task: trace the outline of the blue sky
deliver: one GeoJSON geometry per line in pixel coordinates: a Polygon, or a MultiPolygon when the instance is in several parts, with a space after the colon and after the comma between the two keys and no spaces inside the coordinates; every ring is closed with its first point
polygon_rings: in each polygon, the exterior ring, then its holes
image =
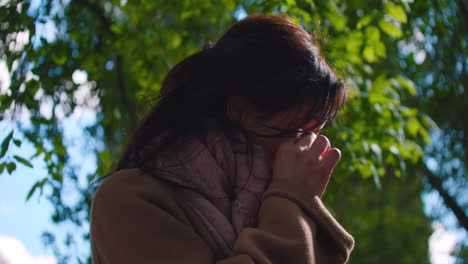
{"type": "MultiPolygon", "coordinates": [[[[0,236],[14,238],[20,241],[32,256],[53,256],[52,250],[43,246],[41,239],[41,235],[43,231],[49,230],[59,234],[58,238],[60,239],[60,231],[70,230],[71,228],[77,232],[86,232],[89,228],[87,225],[79,228],[67,224],[58,226],[51,223],[50,217],[53,210],[50,203],[45,199],[45,195],[48,191],[45,187],[43,196],[36,192],[27,203],[25,199],[31,187],[36,181],[44,178],[47,174],[44,163],[39,159],[32,160],[33,168],[29,168],[21,165],[20,164],[11,176],[5,170],[0,176],[0,236]]],[[[69,147],[70,155],[74,165],[80,165],[79,172],[83,176],[96,169],[94,155],[86,153],[84,149],[86,138],[83,131],[83,127],[95,122],[95,114],[91,111],[82,109],[73,114],[70,118],[64,119],[62,123],[65,133],[65,141],[69,147]]],[[[35,153],[33,146],[24,141],[20,148],[16,147],[11,144],[12,150],[6,154],[11,155],[18,154],[24,157],[28,157],[35,153]]],[[[0,141],[15,127],[11,122],[3,121],[0,124],[0,141]]],[[[72,190],[66,193],[65,200],[71,202],[79,196],[72,190]]],[[[89,254],[89,246],[82,243],[79,246],[79,251],[85,254],[89,254]]],[[[15,137],[21,139],[21,134],[15,130],[15,137]]],[[[84,176],[80,181],[83,185],[87,184],[84,176]]],[[[0,248],[0,258],[2,253],[2,248],[0,248]]],[[[0,237],[0,246],[2,245],[0,237]]]]}
{"type": "MultiPolygon", "coordinates": [[[[19,166],[12,177],[5,172],[0,175],[0,234],[17,238],[28,248],[33,255],[47,255],[53,253],[44,248],[41,243],[40,235],[43,230],[52,228],[49,218],[52,210],[51,205],[46,201],[42,199],[38,199],[37,195],[31,199],[28,203],[25,203],[25,198],[30,188],[35,182],[43,177],[45,170],[33,169],[23,166],[19,166]]],[[[24,146],[21,153],[30,153],[33,151],[31,146],[24,146]]],[[[32,162],[35,168],[40,167],[40,162],[32,162]]],[[[5,132],[5,125],[0,125],[0,131],[5,132]]],[[[0,138],[4,138],[6,133],[2,133],[0,138]]]]}
{"type": "MultiPolygon", "coordinates": [[[[54,229],[50,221],[50,215],[52,211],[51,204],[44,199],[39,199],[38,195],[33,196],[28,203],[24,201],[31,186],[38,180],[43,178],[46,172],[44,169],[40,169],[42,166],[41,162],[33,161],[33,169],[23,166],[19,166],[13,175],[8,175],[5,170],[0,176],[0,235],[19,240],[32,256],[38,256],[53,255],[50,249],[48,250],[42,245],[41,238],[41,233],[45,230],[54,229]]],[[[31,144],[23,144],[21,149],[15,152],[26,157],[30,156],[33,151],[31,144]]],[[[0,138],[3,139],[13,126],[4,121],[0,123],[0,138]]],[[[22,257],[15,255],[14,259],[22,257]]]]}

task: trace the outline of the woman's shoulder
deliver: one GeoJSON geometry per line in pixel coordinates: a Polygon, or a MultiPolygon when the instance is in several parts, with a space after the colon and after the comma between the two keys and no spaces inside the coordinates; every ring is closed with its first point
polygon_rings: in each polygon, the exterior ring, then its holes
{"type": "Polygon", "coordinates": [[[163,182],[154,177],[137,168],[132,168],[130,169],[123,169],[115,172],[107,176],[102,180],[97,189],[95,194],[95,198],[105,195],[116,195],[121,196],[126,194],[130,195],[138,193],[145,193],[152,192],[156,189],[160,190],[163,194],[168,193],[166,189],[163,182]]]}
{"type": "Polygon", "coordinates": [[[143,203],[148,204],[173,213],[179,216],[182,209],[174,194],[171,186],[167,183],[137,168],[123,169],[113,173],[104,179],[97,188],[96,192],[93,198],[92,207],[92,211],[101,210],[105,211],[114,209],[117,210],[137,208],[143,203]]]}
{"type": "MultiPolygon", "coordinates": [[[[93,253],[93,263],[111,263],[147,263],[150,259],[157,263],[170,263],[169,259],[180,255],[181,245],[190,244],[189,249],[198,254],[202,258],[207,260],[202,263],[211,263],[213,254],[197,232],[198,226],[193,224],[182,204],[183,204],[174,193],[170,184],[138,169],[125,169],[114,173],[102,181],[94,196],[91,209],[90,226],[91,242],[93,253]]],[[[184,246],[183,250],[187,250],[184,246]]]]}

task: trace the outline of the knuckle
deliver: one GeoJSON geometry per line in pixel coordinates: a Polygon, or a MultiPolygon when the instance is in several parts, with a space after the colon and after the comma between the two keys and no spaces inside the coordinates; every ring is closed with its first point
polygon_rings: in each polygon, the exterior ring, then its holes
{"type": "Polygon", "coordinates": [[[335,152],[336,152],[336,154],[340,157],[341,157],[341,153],[340,149],[336,148],[331,149],[335,152]]]}
{"type": "Polygon", "coordinates": [[[330,141],[329,140],[326,136],[322,135],[320,135],[317,139],[317,140],[321,140],[319,141],[326,145],[330,145],[330,141]]]}
{"type": "Polygon", "coordinates": [[[317,139],[317,135],[314,133],[312,133],[308,136],[310,136],[312,142],[316,140],[317,139]]]}

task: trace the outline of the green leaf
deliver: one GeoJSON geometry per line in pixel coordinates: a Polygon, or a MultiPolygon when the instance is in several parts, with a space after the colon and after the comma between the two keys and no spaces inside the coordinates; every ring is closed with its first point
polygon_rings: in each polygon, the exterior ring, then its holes
{"type": "Polygon", "coordinates": [[[67,152],[66,148],[62,145],[59,145],[55,147],[55,152],[59,155],[66,155],[67,153],[67,152]]]}
{"type": "Polygon", "coordinates": [[[51,159],[52,155],[52,153],[50,152],[45,152],[44,161],[47,162],[51,159]]]}
{"type": "Polygon", "coordinates": [[[3,172],[6,166],[6,162],[2,162],[1,164],[0,162],[0,174],[3,172]]]}
{"type": "Polygon", "coordinates": [[[26,197],[26,201],[28,201],[32,196],[38,187],[38,182],[36,182],[31,188],[28,193],[26,197]]]}
{"type": "Polygon", "coordinates": [[[384,57],[386,54],[386,47],[384,43],[380,41],[379,41],[375,43],[374,46],[375,51],[376,55],[380,57],[384,57]]]}
{"type": "Polygon", "coordinates": [[[6,167],[9,174],[11,175],[14,170],[16,170],[16,164],[12,162],[8,162],[10,163],[7,163],[6,167]]]}
{"type": "Polygon", "coordinates": [[[35,154],[30,157],[30,159],[33,159],[37,157],[44,152],[45,152],[45,149],[41,146],[37,146],[36,149],[37,149],[35,154]]]}
{"type": "Polygon", "coordinates": [[[375,184],[378,189],[381,189],[381,184],[379,175],[377,171],[377,170],[374,165],[372,165],[370,166],[372,173],[373,179],[375,184]]]}
{"type": "Polygon", "coordinates": [[[384,32],[390,36],[397,38],[400,38],[403,34],[402,30],[398,27],[396,26],[392,23],[387,21],[381,20],[380,22],[379,20],[379,25],[383,32],[384,32]]]}
{"type": "Polygon", "coordinates": [[[17,160],[19,162],[28,167],[33,168],[32,164],[27,160],[19,156],[15,155],[12,157],[17,160]]]}
{"type": "Polygon", "coordinates": [[[62,65],[67,61],[67,57],[63,55],[59,54],[56,52],[54,53],[52,53],[52,58],[54,62],[58,65],[62,65]]]}
{"type": "Polygon", "coordinates": [[[347,17],[345,16],[340,15],[336,16],[330,21],[334,27],[337,31],[343,31],[346,27],[347,21],[347,17]]]}
{"type": "Polygon", "coordinates": [[[378,59],[374,49],[370,46],[367,45],[364,49],[363,51],[363,55],[365,59],[369,62],[374,62],[378,59]]]}
{"type": "Polygon", "coordinates": [[[358,22],[356,26],[357,29],[360,29],[370,24],[374,18],[376,16],[373,14],[370,14],[363,16],[358,22]]]}
{"type": "Polygon", "coordinates": [[[407,23],[407,16],[405,12],[403,7],[399,5],[394,5],[393,3],[389,2],[388,1],[385,5],[387,11],[390,16],[399,21],[403,23],[407,23]]]}
{"type": "Polygon", "coordinates": [[[63,180],[63,175],[60,173],[53,173],[52,175],[52,179],[58,182],[62,182],[63,180]]]}
{"type": "Polygon", "coordinates": [[[413,137],[417,135],[418,132],[421,127],[421,125],[419,121],[415,118],[410,118],[412,119],[407,120],[407,128],[410,135],[411,136],[413,137]]]}
{"type": "Polygon", "coordinates": [[[419,133],[423,138],[425,144],[429,144],[431,143],[431,139],[428,131],[429,130],[421,129],[420,128],[419,133]]]}
{"type": "Polygon", "coordinates": [[[13,139],[13,143],[18,147],[20,147],[22,143],[21,140],[15,139],[13,139]]]}
{"type": "Polygon", "coordinates": [[[112,24],[110,28],[111,28],[111,31],[117,34],[123,33],[122,32],[122,26],[118,24],[112,24]]]}
{"type": "Polygon", "coordinates": [[[39,183],[39,188],[40,186],[42,190],[43,185],[49,181],[49,178],[46,178],[42,179],[39,183]]]}
{"type": "Polygon", "coordinates": [[[415,96],[417,95],[417,91],[416,90],[415,85],[412,81],[405,77],[401,75],[397,75],[396,79],[399,85],[410,93],[410,95],[415,96]]]}
{"type": "Polygon", "coordinates": [[[31,188],[26,197],[26,201],[28,201],[32,196],[39,187],[40,189],[42,194],[42,189],[45,183],[47,183],[49,179],[47,178],[45,178],[41,180],[36,182],[31,188]]]}
{"type": "Polygon", "coordinates": [[[343,43],[346,47],[346,51],[353,54],[358,53],[360,50],[364,41],[364,37],[362,32],[354,32],[350,34],[349,35],[348,37],[344,39],[340,39],[339,41],[343,43]]]}
{"type": "MultiPolygon", "coordinates": [[[[33,124],[39,125],[43,124],[44,125],[48,125],[52,122],[51,121],[41,117],[41,118],[32,117],[31,120],[33,124]]],[[[29,140],[33,141],[32,139],[29,140]]]]}
{"type": "Polygon", "coordinates": [[[440,129],[438,125],[432,119],[432,118],[425,114],[422,114],[421,119],[420,117],[421,121],[425,128],[434,129],[437,131],[440,131],[440,129]]]}
{"type": "Polygon", "coordinates": [[[13,136],[13,131],[11,131],[3,141],[2,141],[0,153],[0,158],[2,158],[6,153],[8,149],[9,144],[13,136]]]}
{"type": "Polygon", "coordinates": [[[380,41],[380,33],[376,26],[370,26],[366,28],[365,33],[368,42],[371,43],[375,42],[380,41]]]}
{"type": "Polygon", "coordinates": [[[404,160],[404,159],[401,158],[399,163],[400,165],[401,177],[404,177],[402,178],[406,177],[406,164],[404,160]]]}
{"type": "Polygon", "coordinates": [[[169,44],[169,47],[173,49],[174,49],[178,48],[181,44],[182,43],[182,39],[180,35],[178,34],[174,34],[169,44]]]}
{"type": "Polygon", "coordinates": [[[378,145],[374,143],[373,143],[371,144],[370,145],[370,149],[374,152],[378,159],[381,164],[382,162],[382,151],[379,145],[378,145]]]}

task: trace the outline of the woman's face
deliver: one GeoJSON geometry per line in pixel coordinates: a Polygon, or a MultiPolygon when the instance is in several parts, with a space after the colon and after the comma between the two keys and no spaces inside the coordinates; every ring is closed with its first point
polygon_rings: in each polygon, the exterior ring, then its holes
{"type": "MultiPolygon", "coordinates": [[[[268,127],[269,126],[277,128],[290,128],[298,126],[292,122],[299,120],[300,116],[305,114],[309,107],[305,106],[298,108],[292,109],[286,112],[276,114],[272,116],[267,120],[261,121],[261,114],[257,113],[253,105],[249,103],[242,97],[232,97],[229,103],[227,110],[231,119],[241,123],[245,128],[258,134],[265,135],[277,135],[279,131],[268,127]]],[[[285,135],[287,136],[264,137],[258,136],[254,136],[255,143],[261,146],[265,150],[267,161],[271,168],[273,165],[275,156],[279,146],[289,138],[300,136],[298,135],[285,135]]],[[[316,121],[312,120],[301,128],[306,129],[314,125],[316,121]]],[[[322,126],[312,132],[317,133],[324,127],[322,126]]]]}
{"type": "MultiPolygon", "coordinates": [[[[297,135],[290,135],[270,137],[265,137],[255,136],[255,142],[261,146],[262,146],[266,153],[267,162],[271,168],[273,165],[276,153],[280,145],[292,137],[298,138],[301,135],[295,134],[297,135]]],[[[270,126],[278,128],[286,128],[293,127],[295,124],[291,124],[291,120],[297,120],[298,111],[293,111],[277,114],[263,124],[267,124],[270,126]]],[[[274,135],[278,134],[278,131],[263,125],[261,122],[259,126],[250,128],[250,130],[254,131],[259,134],[266,135],[274,135]]],[[[313,120],[301,127],[305,129],[312,127],[317,122],[313,120]]],[[[314,130],[314,133],[318,134],[323,127],[323,125],[314,130]]]]}

